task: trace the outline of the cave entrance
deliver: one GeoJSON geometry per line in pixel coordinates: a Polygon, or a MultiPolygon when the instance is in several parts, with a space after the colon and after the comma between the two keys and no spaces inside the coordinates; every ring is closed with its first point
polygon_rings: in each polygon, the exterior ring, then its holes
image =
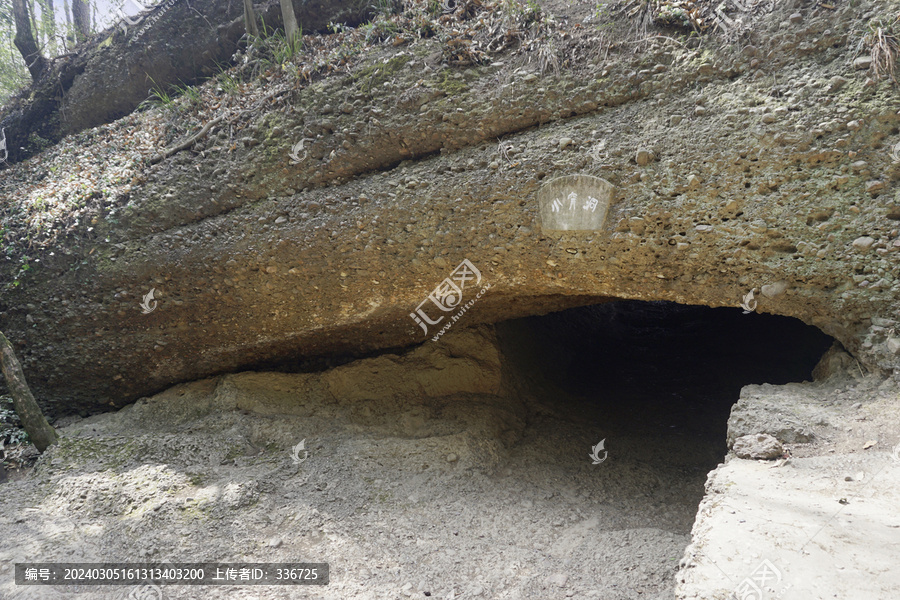
{"type": "Polygon", "coordinates": [[[522,528],[534,527],[535,544],[547,555],[548,569],[558,561],[579,561],[579,571],[603,598],[671,597],[676,569],[687,544],[708,473],[726,456],[726,421],[745,384],[781,384],[810,380],[813,368],[833,341],[828,335],[793,318],[743,312],[739,309],[679,305],[667,302],[619,301],[508,321],[496,325],[511,377],[527,380],[533,402],[527,432],[511,450],[509,465],[501,475],[524,497],[533,497],[535,488],[544,496],[544,518],[523,522],[522,528]],[[595,454],[605,460],[596,465],[588,454],[603,439],[605,448],[595,454]]]}

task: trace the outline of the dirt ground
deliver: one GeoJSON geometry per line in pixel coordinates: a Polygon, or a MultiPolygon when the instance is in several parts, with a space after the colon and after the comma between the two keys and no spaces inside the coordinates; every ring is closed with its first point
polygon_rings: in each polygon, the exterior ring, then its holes
{"type": "MultiPolygon", "coordinates": [[[[486,598],[673,599],[678,577],[689,598],[723,598],[719,572],[704,570],[703,556],[731,558],[737,576],[752,562],[735,544],[737,530],[717,518],[720,494],[763,489],[759,517],[772,514],[773,503],[791,512],[793,501],[834,495],[827,478],[802,487],[795,462],[776,470],[734,458],[714,472],[704,501],[704,483],[726,454],[726,417],[741,387],[734,380],[714,382],[728,360],[734,373],[765,360],[747,358],[770,344],[763,338],[740,345],[751,354],[730,356],[713,340],[763,329],[758,321],[711,310],[674,312],[663,303],[645,304],[644,313],[590,308],[488,328],[457,331],[404,355],[381,355],[318,373],[239,373],[181,385],[117,412],[58,423],[62,443],[42,456],[31,473],[13,473],[0,496],[0,598],[197,599],[231,598],[274,599],[486,598]],[[15,586],[13,563],[38,562],[328,562],[330,585],[313,587],[165,586],[158,589],[115,586],[15,586]],[[597,465],[589,454],[601,439],[605,443],[597,465]],[[297,463],[292,448],[303,439],[305,446],[297,463]],[[686,369],[695,360],[709,369],[686,369]]],[[[836,432],[842,414],[863,415],[871,428],[896,398],[878,387],[879,404],[851,410],[845,398],[865,398],[870,383],[847,379],[845,383],[748,386],[736,408],[746,422],[766,423],[763,407],[781,404],[802,415],[803,402],[827,392],[830,403],[815,429],[836,432]]],[[[787,341],[770,354],[770,379],[791,378],[779,353],[800,352],[787,341]]],[[[836,451],[846,461],[865,431],[852,434],[836,451]]],[[[893,518],[882,494],[873,528],[893,518]]],[[[878,462],[890,432],[879,430],[880,447],[864,455],[878,462]]],[[[796,514],[798,536],[819,521],[796,514]]],[[[857,547],[848,539],[841,550],[850,557],[857,547]]],[[[845,463],[840,473],[865,469],[845,463]]],[[[759,526],[760,536],[782,535],[759,526]]],[[[888,543],[892,529],[878,529],[888,543]]]]}
{"type": "MultiPolygon", "coordinates": [[[[324,588],[164,587],[164,598],[253,598],[260,600],[295,598],[582,598],[589,599],[671,598],[675,572],[689,538],[690,527],[701,496],[705,470],[695,467],[697,447],[686,447],[683,438],[618,433],[593,422],[548,412],[532,416],[508,451],[489,438],[464,431],[418,438],[373,434],[349,423],[333,423],[330,431],[312,427],[302,418],[281,419],[281,429],[306,442],[310,458],[294,466],[289,447],[266,449],[253,433],[269,429],[273,417],[235,412],[186,421],[178,433],[153,430],[131,413],[113,422],[109,415],[92,417],[62,429],[62,449],[75,451],[65,460],[55,449],[42,459],[34,475],[3,486],[0,528],[4,540],[16,540],[2,548],[0,598],[122,598],[129,590],[94,587],[77,589],[12,586],[12,563],[23,561],[152,561],[329,562],[331,584],[324,588]],[[608,436],[609,458],[595,466],[588,454],[603,436],[608,436]],[[122,443],[136,446],[132,461],[115,450],[122,443]],[[229,449],[243,444],[251,456],[227,457],[229,449]],[[75,457],[94,447],[89,459],[75,457]]],[[[153,410],[169,411],[164,402],[153,410]]]]}

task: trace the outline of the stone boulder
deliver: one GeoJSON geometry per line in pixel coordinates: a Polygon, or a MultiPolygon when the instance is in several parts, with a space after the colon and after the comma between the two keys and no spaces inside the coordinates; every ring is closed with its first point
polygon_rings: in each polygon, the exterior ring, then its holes
{"type": "Polygon", "coordinates": [[[732,447],[732,451],[740,458],[747,459],[758,459],[769,460],[781,457],[783,454],[783,448],[781,443],[773,436],[766,434],[756,434],[743,436],[737,439],[732,447]]]}

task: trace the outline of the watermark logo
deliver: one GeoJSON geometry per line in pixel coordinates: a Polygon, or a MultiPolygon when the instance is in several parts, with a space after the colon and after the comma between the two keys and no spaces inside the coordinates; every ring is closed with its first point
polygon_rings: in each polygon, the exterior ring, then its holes
{"type": "MultiPolygon", "coordinates": [[[[120,7],[116,8],[116,14],[125,21],[119,24],[125,34],[127,34],[128,28],[126,24],[136,25],[142,21],[143,17],[138,18],[134,20],[130,17],[122,10],[128,0],[125,0],[120,7]]],[[[144,4],[139,0],[130,0],[138,9],[138,11],[144,11],[151,7],[144,4]]]]}
{"type": "Polygon", "coordinates": [[[892,160],[893,164],[900,164],[900,142],[899,142],[893,146],[890,153],[892,160]]]}
{"type": "Polygon", "coordinates": [[[754,296],[757,288],[753,288],[749,293],[743,296],[743,300],[740,305],[744,309],[742,314],[748,314],[756,309],[758,303],[754,296]]]}
{"type": "Polygon", "coordinates": [[[605,450],[604,446],[605,442],[605,438],[596,445],[592,447],[592,451],[589,455],[593,461],[594,465],[600,464],[605,461],[608,455],[608,451],[605,450]],[[599,452],[601,451],[605,452],[602,458],[599,457],[599,452]]]}
{"type": "Polygon", "coordinates": [[[134,587],[125,598],[125,600],[163,600],[163,594],[160,588],[153,584],[145,584],[134,587]]]}
{"type": "Polygon", "coordinates": [[[893,449],[891,455],[891,459],[895,462],[899,464],[900,464],[900,443],[898,443],[893,449]]]}
{"type": "MultiPolygon", "coordinates": [[[[430,302],[443,312],[452,312],[461,306],[465,288],[480,285],[482,277],[481,273],[468,259],[464,259],[452,272],[450,277],[446,278],[416,307],[416,311],[409,315],[423,330],[428,336],[428,325],[438,325],[446,316],[442,315],[436,319],[432,320],[422,307],[426,302],[430,302]]],[[[445,332],[489,289],[490,285],[486,283],[478,293],[475,298],[466,303],[455,315],[451,315],[450,319],[433,339],[435,342],[445,332]]]]}
{"type": "Polygon", "coordinates": [[[124,21],[119,24],[125,34],[128,32],[128,25],[136,25],[140,23],[144,20],[144,15],[132,20],[122,9],[126,2],[130,1],[141,12],[156,8],[162,7],[162,10],[150,17],[144,25],[128,43],[130,45],[143,35],[156,21],[160,19],[177,0],[168,0],[163,4],[151,5],[145,4],[140,0],[124,0],[121,6],[116,9],[116,14],[124,21]]]}
{"type": "Polygon", "coordinates": [[[151,288],[151,289],[147,294],[143,296],[143,300],[140,305],[142,309],[142,314],[148,314],[152,312],[157,308],[158,302],[154,300],[154,296],[155,288],[151,288]]]}
{"type": "Polygon", "coordinates": [[[292,461],[296,464],[300,464],[308,458],[308,453],[305,449],[305,439],[302,439],[296,446],[292,447],[292,461]],[[303,456],[301,459],[299,455],[302,450],[303,456]]]}
{"type": "MultiPolygon", "coordinates": [[[[782,581],[782,574],[778,568],[768,560],[764,560],[754,571],[751,575],[743,580],[732,593],[727,600],[765,600],[765,587],[773,587],[782,581]]],[[[778,593],[774,598],[778,598],[791,586],[789,585],[778,593]]]]}
{"type": "Polygon", "coordinates": [[[604,139],[599,142],[593,146],[589,152],[589,156],[591,157],[595,164],[599,164],[603,162],[604,159],[608,158],[608,154],[606,151],[606,140],[604,139]]]}
{"type": "Polygon", "coordinates": [[[304,150],[304,146],[305,142],[314,140],[307,138],[302,138],[298,143],[293,146],[289,155],[291,159],[292,164],[298,164],[307,158],[308,150],[304,150]],[[303,153],[302,157],[298,154],[302,151],[303,153]]]}

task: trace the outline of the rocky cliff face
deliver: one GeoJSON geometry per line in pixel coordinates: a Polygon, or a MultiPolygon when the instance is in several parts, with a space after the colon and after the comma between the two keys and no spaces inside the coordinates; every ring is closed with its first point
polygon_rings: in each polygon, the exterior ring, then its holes
{"type": "Polygon", "coordinates": [[[204,98],[164,123],[165,110],[140,114],[74,138],[2,174],[7,250],[0,326],[15,343],[37,394],[56,412],[120,404],[184,381],[255,365],[310,366],[320,357],[354,356],[431,342],[440,326],[424,331],[409,315],[466,259],[480,272],[480,287],[463,289],[463,306],[489,285],[458,321],[458,328],[619,298],[737,307],[753,288],[757,311],[794,316],[838,338],[866,369],[888,372],[897,367],[900,203],[894,198],[900,169],[890,152],[899,132],[894,89],[887,80],[877,81],[853,53],[867,23],[887,9],[884,2],[831,8],[798,3],[742,14],[745,30],[696,40],[644,35],[612,39],[604,28],[543,18],[509,40],[491,24],[508,17],[473,5],[445,17],[441,35],[414,41],[389,34],[385,45],[343,53],[344,66],[314,67],[312,53],[339,46],[332,37],[309,41],[311,54],[226,90],[222,80],[207,85],[204,98]],[[598,176],[614,186],[607,218],[597,230],[564,232],[544,229],[536,196],[543,182],[575,172],[598,176]],[[149,158],[221,118],[187,151],[151,164],[149,158]],[[144,315],[139,304],[152,287],[156,309],[144,315]]]}
{"type": "MultiPolygon", "coordinates": [[[[177,88],[203,80],[217,73],[221,65],[228,66],[245,30],[242,3],[207,0],[188,2],[168,0],[154,4],[149,10],[119,21],[69,53],[53,61],[49,73],[35,85],[16,96],[0,112],[0,122],[6,131],[9,162],[17,162],[40,152],[47,144],[56,143],[65,136],[108,123],[129,114],[151,95],[151,90],[166,94],[177,88]]],[[[371,6],[358,0],[301,1],[295,8],[297,18],[307,32],[326,31],[331,20],[355,25],[372,13],[371,6]]],[[[253,3],[268,31],[283,27],[279,3],[273,0],[253,3]]]]}

